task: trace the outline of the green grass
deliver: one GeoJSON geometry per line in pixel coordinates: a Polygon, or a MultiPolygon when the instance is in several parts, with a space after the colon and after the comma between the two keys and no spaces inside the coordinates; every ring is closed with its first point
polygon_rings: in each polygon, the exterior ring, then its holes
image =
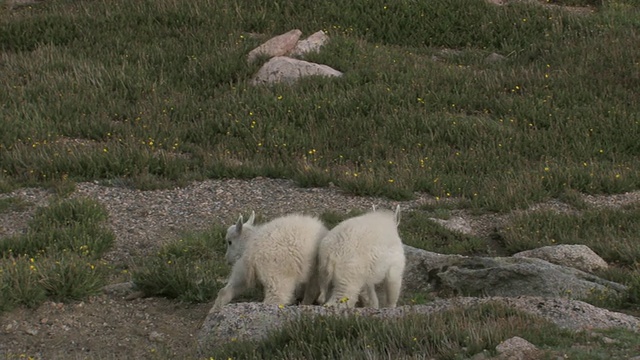
{"type": "Polygon", "coordinates": [[[206,302],[211,300],[223,285],[230,270],[223,256],[226,250],[224,239],[225,230],[221,227],[213,227],[207,231],[187,234],[175,242],[166,245],[161,248],[157,255],[140,262],[132,272],[132,279],[136,286],[148,296],[162,296],[190,302],[206,302]]]}
{"type": "Polygon", "coordinates": [[[609,209],[587,210],[577,214],[559,214],[553,211],[541,211],[518,216],[501,232],[503,244],[507,251],[512,253],[555,244],[583,244],[588,246],[602,257],[609,263],[631,267],[639,264],[640,254],[640,208],[637,204],[621,209],[609,209]]]}
{"type": "Polygon", "coordinates": [[[570,352],[573,358],[591,359],[598,358],[606,359],[611,356],[633,355],[633,348],[640,344],[638,338],[628,331],[606,334],[620,341],[619,346],[602,346],[597,339],[584,332],[576,332],[560,329],[553,324],[499,304],[488,303],[464,309],[454,309],[427,315],[418,314],[393,320],[358,316],[334,317],[330,316],[302,317],[276,331],[271,332],[265,340],[248,342],[232,342],[208,351],[206,355],[216,359],[266,359],[270,358],[307,359],[351,358],[356,359],[387,358],[418,358],[463,359],[484,351],[495,356],[495,346],[500,342],[514,336],[523,337],[542,349],[540,358],[548,358],[570,352]],[[576,344],[585,346],[582,350],[576,344]]]}
{"type": "Polygon", "coordinates": [[[0,241],[0,253],[5,254],[15,254],[33,257],[43,253],[54,254],[61,251],[68,250],[91,258],[97,259],[110,248],[115,238],[114,234],[110,231],[105,230],[103,223],[107,217],[105,209],[94,200],[80,198],[72,200],[55,202],[49,206],[38,210],[29,224],[29,229],[26,234],[13,236],[5,238],[0,241]]]}
{"type": "Polygon", "coordinates": [[[587,209],[575,214],[559,214],[551,210],[534,212],[517,216],[506,226],[499,231],[499,241],[509,254],[545,246],[560,244],[585,244],[604,259],[612,268],[602,271],[598,275],[610,280],[624,284],[629,287],[627,294],[621,298],[608,293],[597,293],[585,300],[597,306],[620,309],[631,307],[637,310],[640,304],[640,206],[634,204],[618,209],[587,209]]]}
{"type": "Polygon", "coordinates": [[[0,311],[5,311],[17,305],[35,307],[47,299],[61,301],[80,300],[97,293],[107,281],[109,271],[106,263],[100,258],[110,248],[114,239],[114,234],[103,226],[108,214],[96,201],[81,198],[58,201],[37,210],[25,234],[0,238],[0,288],[3,292],[0,296],[0,311]]]}
{"type": "Polygon", "coordinates": [[[134,2],[49,2],[4,12],[0,17],[0,49],[8,70],[0,94],[7,104],[1,108],[0,165],[5,188],[43,184],[62,179],[73,181],[96,180],[148,189],[178,185],[194,179],[263,176],[292,178],[305,186],[323,186],[331,182],[355,194],[407,199],[420,190],[442,198],[463,197],[478,209],[505,211],[573,191],[595,194],[623,192],[640,188],[638,134],[640,126],[635,109],[640,69],[638,62],[638,8],[634,2],[604,2],[590,15],[579,15],[533,4],[516,3],[500,7],[469,0],[417,2],[371,0],[361,4],[347,2],[311,4],[293,0],[275,3],[199,1],[184,3],[166,0],[134,2]],[[299,27],[306,35],[324,28],[333,39],[320,53],[309,57],[345,72],[344,79],[309,79],[294,86],[252,87],[247,84],[257,66],[246,65],[245,54],[261,42],[247,33],[274,35],[299,27]],[[483,60],[492,51],[508,57],[501,63],[488,63],[483,60]]]}
{"type": "Polygon", "coordinates": [[[9,197],[0,199],[0,214],[9,212],[18,211],[22,211],[26,209],[31,205],[26,201],[19,197],[9,197]]]}
{"type": "Polygon", "coordinates": [[[439,210],[432,214],[415,211],[413,212],[404,212],[399,229],[401,238],[405,244],[430,251],[445,254],[476,255],[486,253],[488,245],[487,240],[475,236],[463,234],[449,230],[429,219],[430,218],[438,218],[439,210]]]}

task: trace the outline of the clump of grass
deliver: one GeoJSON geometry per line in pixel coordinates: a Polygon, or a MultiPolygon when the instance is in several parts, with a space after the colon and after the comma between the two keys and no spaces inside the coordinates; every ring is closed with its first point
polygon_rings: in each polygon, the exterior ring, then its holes
{"type": "Polygon", "coordinates": [[[611,264],[617,264],[625,266],[633,266],[640,257],[640,206],[633,205],[622,209],[609,209],[587,210],[579,214],[559,214],[553,211],[542,211],[516,216],[509,225],[500,231],[504,247],[511,253],[527,250],[543,246],[558,244],[583,244],[588,246],[611,264]]]}
{"type": "Polygon", "coordinates": [[[107,218],[107,211],[98,203],[92,199],[79,198],[75,199],[57,201],[47,207],[39,208],[29,224],[29,228],[26,234],[10,237],[0,240],[0,252],[4,254],[14,254],[35,256],[43,252],[55,253],[66,249],[82,255],[97,259],[112,246],[115,236],[112,232],[104,227],[103,223],[107,218]]]}
{"type": "Polygon", "coordinates": [[[34,231],[40,231],[53,228],[60,228],[69,227],[80,224],[89,225],[94,225],[106,220],[108,215],[106,211],[97,201],[87,198],[78,198],[71,200],[54,202],[47,207],[39,209],[30,223],[30,228],[34,231]]]}
{"type": "Polygon", "coordinates": [[[62,252],[52,256],[9,256],[0,260],[0,266],[2,285],[5,291],[3,296],[5,303],[0,309],[7,310],[16,305],[23,305],[29,307],[35,307],[47,299],[62,301],[80,300],[98,293],[107,280],[107,270],[104,263],[96,262],[85,256],[70,252],[62,252]]]}
{"type": "Polygon", "coordinates": [[[573,207],[578,210],[584,210],[588,209],[589,205],[583,198],[582,194],[578,191],[571,189],[567,189],[558,196],[558,200],[559,200],[573,207]]]}
{"type": "Polygon", "coordinates": [[[2,276],[3,297],[4,303],[0,308],[7,310],[16,305],[23,305],[29,307],[34,307],[46,300],[47,296],[46,290],[40,285],[40,275],[35,258],[31,258],[27,256],[4,256],[0,261],[0,268],[2,276]]]}
{"type": "Polygon", "coordinates": [[[107,271],[105,264],[97,259],[111,247],[115,235],[103,226],[108,214],[96,201],[79,198],[58,201],[39,209],[30,223],[26,234],[0,239],[0,288],[2,290],[0,310],[6,310],[17,305],[35,307],[48,298],[63,301],[82,299],[97,292],[106,283],[107,271]]]}
{"type": "Polygon", "coordinates": [[[601,296],[595,299],[586,299],[586,301],[594,305],[612,309],[624,309],[636,312],[640,311],[640,262],[631,268],[621,267],[610,267],[605,270],[598,271],[596,275],[608,280],[622,284],[627,286],[627,292],[622,296],[611,296],[611,293],[597,294],[601,296]],[[600,306],[597,301],[601,302],[600,306]]]}
{"type": "Polygon", "coordinates": [[[224,259],[225,246],[224,235],[226,230],[221,227],[213,227],[207,231],[187,234],[177,241],[163,246],[156,255],[140,262],[132,272],[132,278],[137,287],[148,296],[162,296],[190,302],[200,302],[209,301],[221,287],[230,270],[224,259]]]}
{"type": "Polygon", "coordinates": [[[49,298],[59,301],[74,300],[80,300],[90,295],[97,294],[106,283],[108,274],[108,269],[104,261],[94,261],[86,256],[71,252],[63,252],[56,255],[46,257],[41,260],[41,271],[40,284],[45,290],[49,298]]]}
{"type": "Polygon", "coordinates": [[[26,209],[30,204],[26,201],[19,197],[9,197],[0,199],[0,213],[4,213],[14,211],[22,211],[26,209]]]}
{"type": "Polygon", "coordinates": [[[561,329],[548,322],[497,303],[488,303],[463,309],[458,308],[431,314],[416,314],[396,319],[384,319],[353,315],[344,317],[322,316],[303,316],[293,321],[280,330],[270,333],[265,340],[250,342],[232,342],[212,350],[207,355],[216,358],[264,359],[271,358],[340,358],[344,356],[355,359],[386,358],[406,358],[421,357],[447,359],[465,358],[484,351],[494,354],[494,348],[500,342],[512,336],[521,336],[537,345],[558,346],[569,346],[585,336],[561,329]]]}

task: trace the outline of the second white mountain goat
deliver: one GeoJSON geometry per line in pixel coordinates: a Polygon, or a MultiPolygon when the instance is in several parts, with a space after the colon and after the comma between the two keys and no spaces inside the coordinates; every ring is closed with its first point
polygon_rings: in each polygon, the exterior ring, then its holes
{"type": "Polygon", "coordinates": [[[345,302],[348,307],[354,307],[360,294],[366,306],[377,307],[395,307],[399,298],[405,264],[405,258],[403,246],[397,230],[400,219],[400,207],[397,206],[395,213],[387,210],[377,210],[343,221],[330,231],[320,243],[318,250],[318,280],[320,291],[318,302],[333,305],[345,302]],[[383,284],[385,303],[379,304],[375,289],[376,284],[383,284]]]}

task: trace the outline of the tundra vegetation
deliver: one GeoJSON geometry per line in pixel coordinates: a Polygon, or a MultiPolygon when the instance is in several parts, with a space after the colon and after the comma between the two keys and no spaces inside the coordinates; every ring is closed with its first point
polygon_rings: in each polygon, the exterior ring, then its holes
{"type": "MultiPolygon", "coordinates": [[[[421,190],[438,198],[437,204],[404,214],[399,234],[406,244],[443,253],[510,255],[516,251],[560,243],[582,243],[590,246],[613,267],[599,275],[631,286],[625,299],[586,299],[601,306],[636,313],[640,302],[640,209],[637,204],[617,209],[597,208],[582,200],[584,195],[618,194],[640,189],[640,120],[638,116],[640,77],[640,4],[637,0],[560,0],[549,3],[514,2],[501,6],[472,0],[325,2],[289,1],[89,1],[55,0],[21,6],[14,0],[0,1],[0,191],[4,193],[26,186],[44,186],[61,197],[37,213],[25,233],[0,238],[0,310],[40,304],[46,297],[66,301],[93,294],[106,281],[131,277],[147,295],[167,296],[186,301],[211,301],[230,272],[224,260],[224,228],[218,223],[205,231],[190,233],[127,270],[127,264],[109,264],[100,258],[113,241],[113,234],[102,225],[107,213],[93,200],[65,199],[79,181],[98,181],[107,185],[157,189],[207,178],[287,177],[304,186],[336,185],[356,195],[377,195],[402,200],[421,190]],[[323,28],[332,41],[308,60],[326,64],[346,73],[341,79],[307,79],[294,86],[251,87],[248,80],[260,64],[248,65],[244,56],[264,39],[298,27],[306,35],[323,28]],[[578,213],[525,212],[487,238],[456,234],[426,220],[463,208],[472,213],[505,213],[554,198],[572,206],[578,213]],[[505,56],[500,62],[485,61],[492,52],[505,56]]],[[[638,348],[638,338],[621,330],[606,334],[620,342],[586,350],[591,340],[586,333],[569,333],[510,310],[489,307],[448,312],[414,322],[384,324],[372,319],[305,319],[259,343],[219,352],[257,357],[322,355],[341,354],[419,354],[448,359],[494,345],[509,336],[520,335],[545,348],[573,358],[625,358],[638,348]],[[311,339],[318,340],[314,349],[305,348],[311,339]]],[[[0,211],[8,212],[32,206],[15,197],[1,197],[0,211]]],[[[400,304],[425,301],[429,294],[404,294],[400,304]]],[[[328,224],[348,216],[329,212],[322,216],[328,224]]],[[[261,292],[238,299],[260,301],[261,292]]]]}

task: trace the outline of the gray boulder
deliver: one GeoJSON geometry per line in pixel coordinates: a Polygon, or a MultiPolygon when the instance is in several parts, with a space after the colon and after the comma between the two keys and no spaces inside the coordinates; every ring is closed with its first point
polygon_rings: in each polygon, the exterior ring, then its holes
{"type": "Polygon", "coordinates": [[[555,264],[540,259],[517,257],[466,257],[454,255],[443,255],[405,246],[405,252],[407,259],[403,287],[404,291],[432,291],[473,296],[500,296],[513,297],[525,295],[534,296],[585,298],[595,292],[622,293],[626,291],[626,286],[606,280],[580,270],[555,264]]]}
{"type": "Polygon", "coordinates": [[[409,292],[426,292],[435,290],[430,282],[436,274],[437,270],[448,266],[452,263],[466,257],[459,255],[449,255],[441,254],[420,249],[406,245],[404,245],[405,256],[406,260],[402,288],[402,293],[409,292]]]}
{"type": "Polygon", "coordinates": [[[542,259],[555,264],[571,267],[588,272],[593,272],[597,270],[603,270],[608,268],[608,264],[597,254],[586,245],[577,244],[575,245],[564,245],[546,246],[539,248],[520,252],[513,255],[513,257],[522,257],[542,259]]]}
{"type": "Polygon", "coordinates": [[[278,56],[272,58],[260,68],[251,81],[252,85],[279,83],[281,82],[288,83],[292,83],[302,77],[313,76],[338,77],[343,75],[342,73],[328,66],[282,56],[278,56]]]}
{"type": "Polygon", "coordinates": [[[548,320],[563,328],[576,330],[589,329],[604,329],[618,327],[640,332],[640,320],[630,315],[605,310],[580,301],[560,298],[552,299],[537,297],[520,297],[516,298],[496,297],[481,298],[459,297],[461,298],[438,299],[428,304],[379,309],[367,308],[343,309],[319,306],[286,306],[282,307],[260,303],[234,303],[213,311],[207,316],[198,335],[198,341],[201,349],[206,350],[230,341],[255,340],[265,339],[269,331],[278,329],[288,322],[303,314],[314,316],[321,315],[345,316],[351,314],[389,319],[420,314],[428,314],[440,312],[455,308],[465,308],[490,302],[502,304],[548,320]]]}

